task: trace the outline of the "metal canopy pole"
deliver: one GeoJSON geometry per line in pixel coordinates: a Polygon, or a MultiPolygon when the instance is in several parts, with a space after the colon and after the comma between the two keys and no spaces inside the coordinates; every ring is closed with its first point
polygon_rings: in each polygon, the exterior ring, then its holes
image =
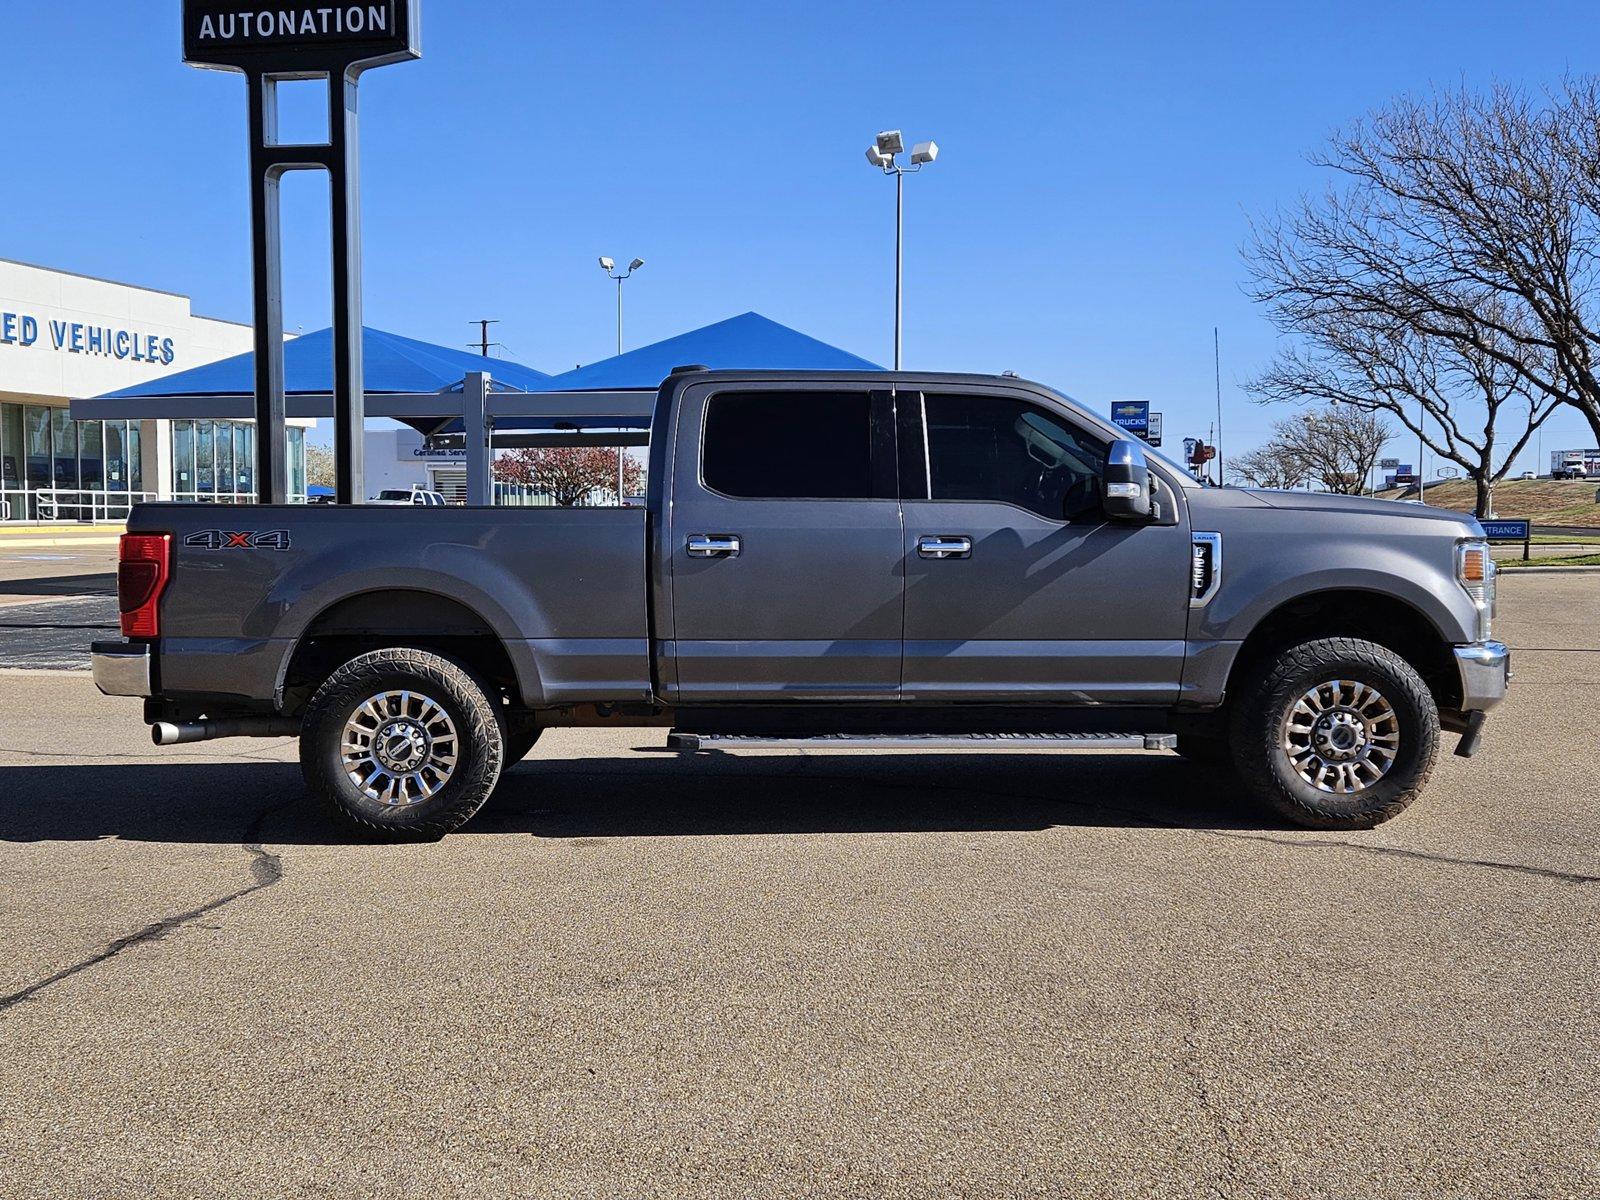
{"type": "Polygon", "coordinates": [[[329,127],[331,143],[330,191],[332,214],[333,291],[334,295],[335,501],[339,504],[359,504],[363,498],[364,458],[364,409],[362,331],[362,246],[360,225],[358,79],[348,70],[338,79],[329,77],[329,127]]]}
{"type": "Polygon", "coordinates": [[[491,376],[486,372],[468,372],[463,380],[463,443],[466,456],[466,503],[474,506],[493,505],[491,436],[492,424],[488,411],[488,403],[491,387],[491,376]]]}

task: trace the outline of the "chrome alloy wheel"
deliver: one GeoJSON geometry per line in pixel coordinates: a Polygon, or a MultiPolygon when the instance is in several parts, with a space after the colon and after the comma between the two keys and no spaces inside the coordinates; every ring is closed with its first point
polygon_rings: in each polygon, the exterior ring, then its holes
{"type": "Polygon", "coordinates": [[[448,783],[456,768],[458,752],[457,730],[450,716],[438,702],[418,692],[386,691],[361,702],[345,723],[341,747],[342,765],[352,783],[368,798],[388,806],[409,806],[430,798],[448,783]]]}
{"type": "Polygon", "coordinates": [[[1281,746],[1291,766],[1303,780],[1322,791],[1343,794],[1357,793],[1377,783],[1395,765],[1400,743],[1399,720],[1392,706],[1379,690],[1354,680],[1325,681],[1309,689],[1291,706],[1282,723],[1281,746]]]}

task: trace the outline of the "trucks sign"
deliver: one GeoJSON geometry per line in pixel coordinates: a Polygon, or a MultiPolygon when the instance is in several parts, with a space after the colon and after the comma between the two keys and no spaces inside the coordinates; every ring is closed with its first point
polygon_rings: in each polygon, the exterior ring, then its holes
{"type": "Polygon", "coordinates": [[[1150,401],[1123,401],[1113,403],[1111,407],[1111,421],[1127,432],[1142,438],[1148,436],[1150,424],[1150,401]]]}
{"type": "Polygon", "coordinates": [[[419,0],[367,0],[361,3],[314,0],[291,3],[275,0],[184,0],[184,61],[190,65],[229,70],[262,70],[274,72],[323,71],[352,64],[368,67],[420,57],[419,0]]]}

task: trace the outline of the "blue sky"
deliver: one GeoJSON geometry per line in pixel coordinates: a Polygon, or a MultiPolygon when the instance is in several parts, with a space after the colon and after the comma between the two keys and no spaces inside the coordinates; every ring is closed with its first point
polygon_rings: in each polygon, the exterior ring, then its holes
{"type": "MultiPolygon", "coordinates": [[[[1246,220],[1322,183],[1304,158],[1334,127],[1401,92],[1498,77],[1538,85],[1600,60],[1591,6],[1486,4],[1178,5],[752,3],[538,5],[505,0],[424,0],[422,61],[371,72],[362,86],[367,323],[413,337],[465,345],[479,316],[500,318],[496,333],[519,361],[555,372],[611,353],[615,295],[595,264],[597,254],[648,259],[627,289],[629,346],[752,309],[882,363],[891,357],[893,183],[868,168],[862,151],[880,127],[940,141],[940,161],[908,184],[906,362],[909,367],[1016,372],[1054,384],[1102,411],[1114,398],[1149,397],[1165,415],[1169,442],[1204,430],[1212,415],[1211,328],[1222,327],[1226,448],[1245,449],[1270,420],[1236,386],[1271,355],[1274,334],[1240,289],[1246,220]]],[[[9,0],[0,21],[0,93],[6,170],[0,172],[0,255],[191,294],[200,313],[250,319],[243,80],[181,66],[177,0],[9,0]]],[[[329,323],[324,181],[292,176],[285,208],[288,325],[314,329],[329,323]]],[[[1550,424],[1545,447],[1589,440],[1575,415],[1550,424]]]]}

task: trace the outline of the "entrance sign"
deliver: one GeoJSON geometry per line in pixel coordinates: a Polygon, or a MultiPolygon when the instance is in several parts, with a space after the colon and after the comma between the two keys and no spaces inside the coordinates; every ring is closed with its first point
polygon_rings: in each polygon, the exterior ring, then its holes
{"type": "Polygon", "coordinates": [[[1523,519],[1485,519],[1480,521],[1487,538],[1494,541],[1527,541],[1530,533],[1530,521],[1523,519]]]}
{"type": "Polygon", "coordinates": [[[324,170],[329,173],[332,221],[336,501],[357,504],[362,496],[364,408],[361,334],[362,324],[358,148],[358,80],[367,68],[420,58],[420,0],[183,0],[184,62],[197,67],[240,72],[246,76],[249,96],[258,496],[265,503],[285,503],[287,491],[279,191],[283,174],[299,170],[324,170]],[[278,141],[277,82],[321,79],[327,85],[329,141],[296,146],[278,141]]]}
{"type": "Polygon", "coordinates": [[[1480,519],[1480,524],[1484,531],[1487,539],[1492,542],[1515,542],[1519,541],[1523,543],[1523,561],[1529,561],[1531,554],[1531,521],[1524,519],[1480,519]]]}

